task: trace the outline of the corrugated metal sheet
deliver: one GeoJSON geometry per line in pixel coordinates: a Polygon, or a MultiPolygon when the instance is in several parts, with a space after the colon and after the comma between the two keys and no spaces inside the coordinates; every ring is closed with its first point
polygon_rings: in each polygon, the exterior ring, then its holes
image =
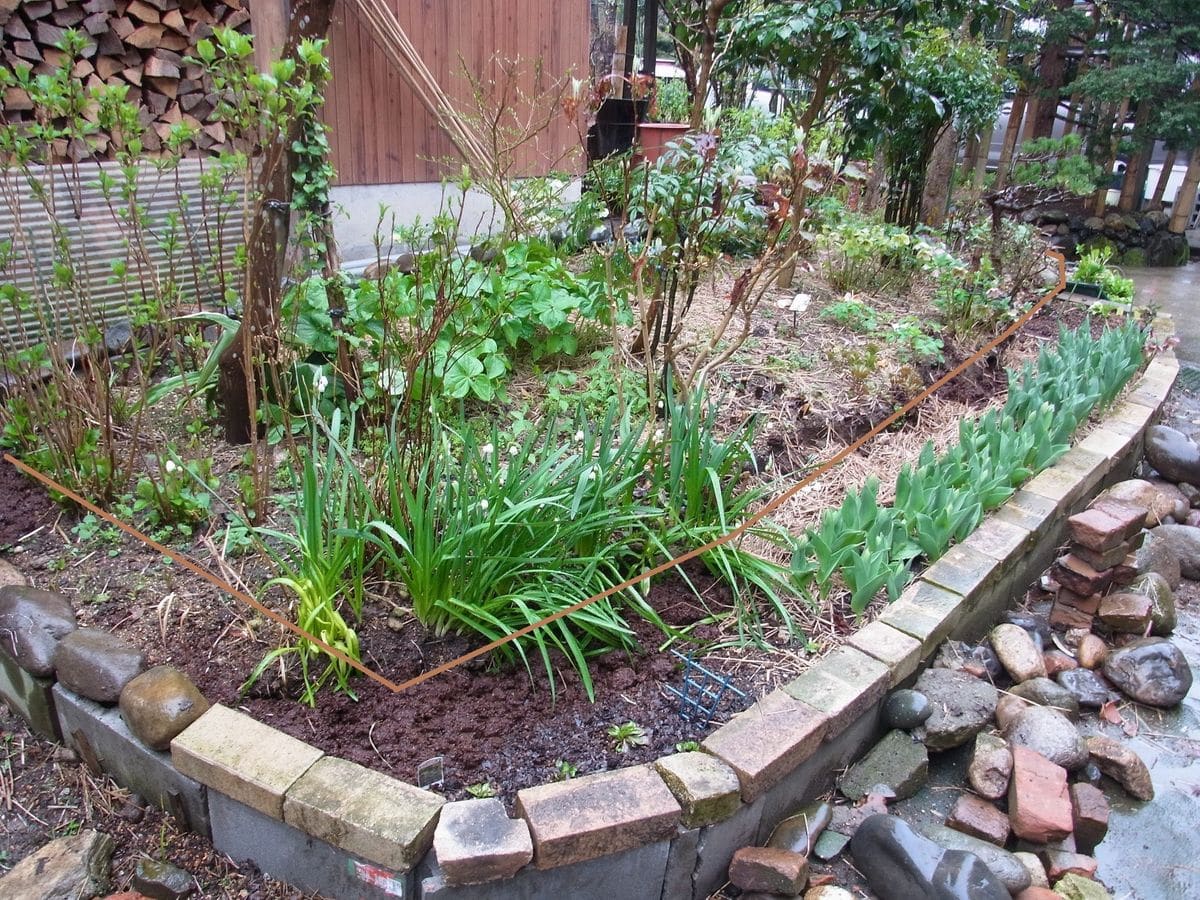
{"type": "Polygon", "coordinates": [[[226,289],[240,290],[233,262],[237,247],[243,242],[242,185],[231,185],[223,200],[215,201],[212,190],[201,193],[201,175],[213,172],[213,160],[185,159],[176,167],[161,172],[151,161],[138,166],[137,201],[144,211],[146,226],[141,240],[121,223],[120,204],[127,202],[118,192],[111,206],[101,187],[102,174],[125,183],[117,163],[82,163],[77,166],[36,167],[32,184],[20,171],[0,172],[0,246],[11,240],[12,257],[0,272],[0,284],[14,285],[34,299],[24,310],[10,300],[0,300],[0,340],[11,350],[51,337],[57,340],[72,338],[83,322],[103,328],[126,316],[141,299],[178,297],[184,304],[200,300],[207,308],[220,303],[226,289]],[[124,265],[124,278],[113,274],[124,265]],[[171,252],[167,245],[174,240],[178,247],[171,252]]]}

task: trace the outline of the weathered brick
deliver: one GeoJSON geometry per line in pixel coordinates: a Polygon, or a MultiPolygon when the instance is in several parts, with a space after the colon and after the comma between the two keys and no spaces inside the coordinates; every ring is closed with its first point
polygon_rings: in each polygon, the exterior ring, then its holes
{"type": "Polygon", "coordinates": [[[996,518],[1026,529],[1032,534],[1036,542],[1049,528],[1054,521],[1057,510],[1056,502],[1040,495],[1022,489],[1017,491],[993,514],[996,518]]]}
{"type": "Polygon", "coordinates": [[[0,646],[0,698],[37,733],[51,740],[61,739],[52,693],[54,679],[33,676],[17,663],[4,648],[0,646]]]}
{"type": "Polygon", "coordinates": [[[1013,565],[1025,551],[1032,547],[1036,539],[1030,530],[1022,526],[995,516],[988,516],[975,531],[962,542],[961,546],[978,552],[1000,562],[1002,569],[1007,569],[1013,565]]]}
{"type": "Polygon", "coordinates": [[[533,858],[532,840],[526,821],[509,819],[502,802],[493,798],[482,798],[449,803],[442,807],[433,840],[437,860],[449,885],[477,884],[510,877],[533,858]]]}
{"type": "Polygon", "coordinates": [[[1103,551],[1094,551],[1080,545],[1073,545],[1071,549],[1072,554],[1097,570],[1109,569],[1123,562],[1127,555],[1135,552],[1141,545],[1144,532],[1140,532],[1132,539],[1123,541],[1111,549],[1103,551]]]}
{"type": "Polygon", "coordinates": [[[729,868],[729,880],[744,892],[761,892],[794,896],[801,893],[808,880],[808,861],[805,856],[788,850],[766,847],[744,847],[735,852],[729,868]]]}
{"type": "Polygon", "coordinates": [[[1008,818],[1002,811],[986,800],[971,794],[964,794],[959,797],[946,820],[947,826],[958,831],[1003,847],[1009,836],[1010,826],[1008,818]]]}
{"type": "Polygon", "coordinates": [[[685,828],[696,828],[722,821],[734,813],[741,804],[740,784],[737,775],[729,766],[710,754],[699,752],[683,752],[661,757],[653,765],[682,808],[682,823],[685,828]]]}
{"type": "Polygon", "coordinates": [[[1074,827],[1074,835],[1077,847],[1082,852],[1091,853],[1107,834],[1110,809],[1106,796],[1100,788],[1083,782],[1070,785],[1069,792],[1071,796],[1074,827]]]}
{"type": "Polygon", "coordinates": [[[1051,570],[1051,576],[1061,585],[1079,595],[1087,596],[1104,591],[1112,582],[1111,570],[1098,571],[1071,553],[1057,559],[1051,570]]]}
{"type": "Polygon", "coordinates": [[[1054,502],[1056,511],[1061,512],[1070,508],[1083,497],[1086,486],[1082,477],[1074,470],[1055,465],[1043,471],[1025,484],[1024,490],[1041,496],[1054,502]]]}
{"type": "Polygon", "coordinates": [[[921,579],[962,596],[968,607],[994,580],[1000,567],[996,558],[963,543],[951,548],[922,573],[921,579]]]}
{"type": "Polygon", "coordinates": [[[829,730],[839,732],[883,698],[890,684],[890,671],[885,664],[853,647],[842,646],[829,653],[800,676],[782,688],[789,695],[826,714],[829,719],[829,730]]]}
{"type": "Polygon", "coordinates": [[[1088,631],[1092,627],[1093,615],[1066,604],[1055,602],[1050,612],[1049,625],[1064,629],[1080,628],[1088,631]]]}
{"type": "Polygon", "coordinates": [[[921,579],[909,586],[895,602],[890,604],[878,620],[921,641],[921,657],[928,656],[952,631],[962,618],[965,604],[962,596],[921,579]]]}
{"type": "Polygon", "coordinates": [[[1068,528],[1076,542],[1094,551],[1104,551],[1118,546],[1124,542],[1138,540],[1146,519],[1148,511],[1145,507],[1103,495],[1093,501],[1088,510],[1078,515],[1082,516],[1092,513],[1103,518],[1091,520],[1102,525],[1103,530],[1093,529],[1091,533],[1093,540],[1089,541],[1081,540],[1072,526],[1073,516],[1068,521],[1068,528]]]}
{"type": "Polygon", "coordinates": [[[802,763],[818,747],[828,728],[828,718],[821,712],[777,689],[763,698],[702,741],[703,749],[726,762],[738,775],[744,802],[751,802],[802,763]]]}
{"type": "Polygon", "coordinates": [[[1144,634],[1150,622],[1153,610],[1153,600],[1144,594],[1116,593],[1105,596],[1099,606],[1098,617],[1109,630],[1123,633],[1144,634]]]}
{"type": "MultiPolygon", "coordinates": [[[[1075,544],[1097,553],[1103,553],[1121,545],[1128,537],[1125,524],[1102,509],[1093,507],[1069,517],[1067,523],[1070,538],[1075,544]]],[[[1139,528],[1145,514],[1144,509],[1138,519],[1139,528]]]]}
{"type": "Polygon", "coordinates": [[[1052,848],[1046,848],[1039,855],[1045,865],[1048,878],[1052,883],[1056,882],[1065,875],[1072,874],[1079,875],[1086,878],[1093,878],[1098,868],[1097,861],[1091,857],[1083,854],[1052,848]]]}
{"type": "Polygon", "coordinates": [[[334,757],[325,756],[319,759],[287,790],[283,805],[283,818],[286,823],[326,842],[363,858],[396,870],[405,871],[412,867],[429,848],[443,798],[357,764],[334,757]]]}
{"type": "Polygon", "coordinates": [[[637,766],[524,789],[517,793],[516,812],[528,822],[534,845],[534,863],[538,868],[546,869],[587,860],[664,840],[673,834],[681,818],[681,807],[656,771],[646,766],[637,766]]]}
{"type": "Polygon", "coordinates": [[[320,750],[261,723],[246,714],[215,704],[171,742],[171,760],[179,771],[199,782],[271,817],[282,820],[284,793],[324,754],[320,750]]]}
{"type": "Polygon", "coordinates": [[[1023,839],[1044,844],[1063,839],[1070,834],[1073,826],[1071,803],[1068,790],[1066,770],[1025,747],[1014,744],[1011,748],[1013,759],[1013,770],[1008,792],[1010,821],[1014,834],[1023,839]]]}
{"type": "Polygon", "coordinates": [[[1089,615],[1095,615],[1098,611],[1102,597],[1098,594],[1081,594],[1064,587],[1057,592],[1056,597],[1057,602],[1071,607],[1089,615]]]}
{"type": "Polygon", "coordinates": [[[884,622],[877,621],[859,630],[848,639],[847,644],[856,648],[887,665],[890,672],[889,688],[895,687],[915,672],[920,662],[922,646],[920,641],[905,632],[900,631],[884,622]]]}

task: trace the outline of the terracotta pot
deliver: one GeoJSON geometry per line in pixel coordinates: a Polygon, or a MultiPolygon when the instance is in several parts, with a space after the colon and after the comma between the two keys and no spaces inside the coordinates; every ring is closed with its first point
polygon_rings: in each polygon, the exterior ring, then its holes
{"type": "Polygon", "coordinates": [[[677,139],[688,132],[690,126],[682,123],[657,123],[646,122],[637,124],[638,143],[645,160],[652,164],[657,161],[664,151],[668,143],[677,139]]]}

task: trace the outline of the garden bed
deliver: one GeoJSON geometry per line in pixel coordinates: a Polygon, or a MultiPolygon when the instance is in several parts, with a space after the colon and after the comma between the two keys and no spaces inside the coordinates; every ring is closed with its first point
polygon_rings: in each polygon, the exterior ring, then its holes
{"type": "MultiPolygon", "coordinates": [[[[705,666],[726,677],[744,696],[729,692],[715,719],[722,722],[765,692],[791,679],[855,628],[856,620],[840,594],[818,610],[797,603],[794,613],[805,634],[791,637],[775,621],[765,623],[770,648],[746,645],[706,651],[704,644],[733,638],[730,622],[702,623],[708,613],[729,610],[729,591],[697,565],[686,566],[687,577],[703,598],[703,605],[677,576],[666,576],[654,583],[648,601],[670,626],[692,626],[698,644],[659,649],[664,635],[645,621],[632,617],[640,652],[608,654],[591,665],[597,700],[590,703],[575,671],[556,656],[557,693],[553,694],[537,659],[531,656],[532,674],[517,666],[498,671],[479,660],[414,687],[398,697],[363,677],[352,682],[358,699],[323,691],[314,710],[297,702],[299,679],[282,682],[279,667],[271,667],[244,696],[239,687],[274,639],[275,627],[197,578],[168,565],[156,553],[117,535],[79,529],[72,514],[60,515],[43,495],[6,465],[0,485],[17,494],[20,528],[9,540],[34,532],[21,546],[20,563],[38,583],[72,596],[82,624],[106,627],[142,647],[150,664],[171,663],[189,673],[211,701],[237,707],[331,754],[413,781],[419,766],[434,756],[444,759],[444,780],[440,790],[452,799],[495,792],[510,803],[519,789],[546,781],[649,761],[704,737],[709,728],[679,718],[679,701],[665,686],[682,684],[681,661],[672,651],[694,652],[705,666]],[[607,731],[635,721],[646,740],[619,753],[607,731]]],[[[897,470],[931,438],[940,448],[957,436],[958,419],[995,404],[1005,370],[1057,337],[1059,322],[1076,323],[1081,317],[1077,307],[1053,305],[1034,319],[991,361],[969,371],[931,405],[873,442],[784,509],[781,519],[795,529],[814,523],[821,509],[837,505],[845,488],[874,475],[890,486],[897,470]]],[[[729,378],[719,399],[727,413],[761,411],[769,422],[758,443],[765,455],[781,444],[793,455],[787,465],[775,454],[777,472],[795,472],[832,452],[891,411],[873,399],[836,406],[830,393],[821,393],[825,412],[809,411],[781,441],[778,430],[787,427],[788,399],[814,389],[802,383],[781,384],[775,396],[755,386],[771,348],[764,340],[763,355],[747,361],[748,379],[729,378]]],[[[366,607],[359,631],[364,663],[397,683],[470,650],[475,643],[464,637],[433,638],[411,618],[395,613],[384,584],[366,607]]],[[[193,549],[236,584],[261,585],[271,573],[255,558],[216,561],[217,532],[193,549]]],[[[810,330],[804,339],[823,349],[847,338],[835,325],[810,330]]],[[[781,343],[793,337],[786,325],[774,324],[781,343]]]]}

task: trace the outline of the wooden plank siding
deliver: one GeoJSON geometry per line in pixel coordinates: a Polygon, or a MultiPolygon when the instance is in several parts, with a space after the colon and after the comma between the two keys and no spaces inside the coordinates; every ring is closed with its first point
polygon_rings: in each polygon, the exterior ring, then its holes
{"type": "MultiPolygon", "coordinates": [[[[332,160],[341,186],[437,181],[460,166],[453,146],[378,48],[350,3],[338,3],[330,36],[332,77],[325,114],[331,129],[332,160]]],[[[470,98],[470,83],[461,70],[464,65],[477,76],[494,82],[498,74],[497,57],[531,63],[540,56],[547,79],[586,75],[590,36],[589,0],[387,0],[442,88],[459,103],[470,98]]],[[[526,148],[518,156],[519,174],[543,174],[554,169],[580,169],[581,152],[564,154],[577,149],[579,140],[574,126],[559,115],[537,145],[526,148]]],[[[532,65],[522,65],[522,91],[533,93],[532,65]]]]}

